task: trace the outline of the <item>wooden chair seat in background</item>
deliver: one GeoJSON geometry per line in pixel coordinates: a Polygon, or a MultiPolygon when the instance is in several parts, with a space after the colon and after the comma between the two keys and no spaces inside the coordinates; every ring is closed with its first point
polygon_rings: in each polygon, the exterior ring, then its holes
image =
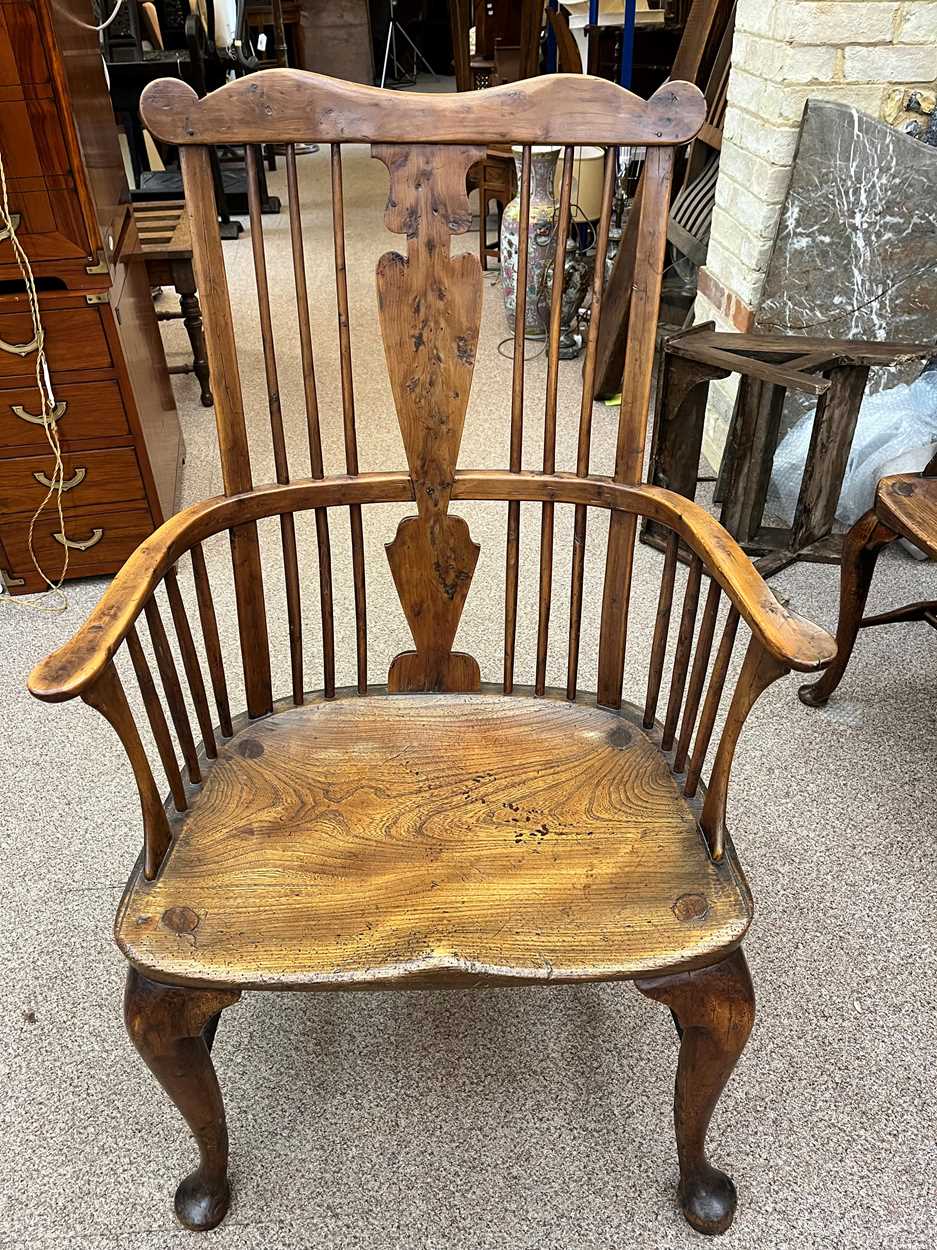
{"type": "Polygon", "coordinates": [[[921,621],[937,629],[937,600],[919,601],[872,616],[865,616],[864,612],[876,564],[881,551],[899,538],[906,539],[933,560],[937,560],[937,456],[920,473],[892,475],[879,480],[872,508],[853,525],[844,538],[841,568],[839,617],[837,628],[837,653],[832,663],[817,681],[799,687],[799,697],[806,706],[824,706],[841,681],[848,665],[860,630],[872,626],[921,621]]]}
{"type": "Polygon", "coordinates": [[[699,801],[684,798],[658,745],[641,729],[641,711],[626,707],[619,712],[561,699],[519,699],[496,692],[469,695],[408,695],[362,700],[354,694],[286,709],[236,730],[177,829],[157,880],[133,877],[117,919],[117,940],[132,964],[147,977],[205,986],[260,987],[271,982],[302,988],[405,986],[432,977],[538,982],[628,978],[666,968],[669,951],[704,962],[718,961],[738,945],[751,919],[750,896],[733,853],[714,864],[698,825],[699,801]]]}

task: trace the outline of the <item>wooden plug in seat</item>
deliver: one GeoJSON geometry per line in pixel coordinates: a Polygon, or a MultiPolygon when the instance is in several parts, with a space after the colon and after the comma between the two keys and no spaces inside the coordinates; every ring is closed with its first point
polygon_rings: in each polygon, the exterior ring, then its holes
{"type": "Polygon", "coordinates": [[[698,825],[698,805],[684,798],[658,746],[643,732],[637,708],[617,712],[585,704],[483,693],[475,695],[352,696],[289,708],[240,729],[220,750],[217,762],[178,830],[156,881],[134,875],[116,920],[117,941],[137,970],[151,979],[244,989],[270,984],[314,988],[498,981],[570,981],[628,977],[721,959],[739,944],[752,917],[748,891],[733,853],[714,864],[698,825]]]}

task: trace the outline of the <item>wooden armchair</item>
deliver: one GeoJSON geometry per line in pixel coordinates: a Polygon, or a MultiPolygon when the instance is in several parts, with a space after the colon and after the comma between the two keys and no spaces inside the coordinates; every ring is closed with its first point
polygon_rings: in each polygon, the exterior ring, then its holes
{"type": "Polygon", "coordinates": [[[849,662],[860,629],[876,625],[915,621],[923,621],[937,629],[937,601],[921,601],[874,616],[863,616],[876,563],[882,550],[902,536],[923,551],[933,560],[937,560],[937,460],[935,456],[920,474],[898,474],[881,479],[877,486],[873,507],[854,524],[845,537],[842,557],[836,657],[818,681],[800,686],[799,697],[805,705],[815,707],[824,706],[841,681],[849,662]]]}
{"type": "MultiPolygon", "coordinates": [[[[672,1008],[681,1037],[675,1102],[681,1201],[688,1220],[705,1233],[726,1230],[736,1209],[734,1184],[705,1158],[707,1123],[753,1024],[753,992],[740,945],[753,915],[750,894],[726,829],[727,786],[738,736],[756,697],[782,673],[820,669],[834,654],[829,635],[781,607],[732,538],[698,505],[640,482],[674,147],[691,139],[704,117],[697,88],[670,82],[647,103],[605,80],[555,76],[462,96],[392,94],[293,70],[274,70],[232,83],[201,100],[178,80],[154,83],[143,97],[146,126],[180,150],[213,381],[225,493],[174,516],[130,558],[76,637],[33,670],[30,691],[50,703],[79,696],[110,720],[128,753],[143,807],[143,850],[116,918],[116,940],[130,962],[125,1011],[130,1037],[195,1134],[201,1162],[176,1191],[176,1213],[193,1230],[219,1224],[229,1204],[225,1116],[209,1052],[219,1014],[245,991],[508,986],[623,979],[672,1008]],[[456,469],[481,320],[481,271],[475,255],[450,256],[450,237],[470,229],[465,174],[490,142],[523,144],[521,236],[529,229],[531,144],[603,144],[608,149],[575,472],[556,471],[560,285],[552,292],[542,472],[523,471],[525,242],[520,247],[509,464],[502,470],[456,469]],[[292,254],[312,477],[291,480],[280,404],[255,159],[250,170],[252,239],[277,483],[254,487],[207,145],[286,143],[292,254]],[[359,473],[345,272],[341,144],[364,142],[391,173],[385,225],[407,238],[407,256],[385,253],[376,274],[381,331],[409,471],[359,473]],[[614,475],[590,475],[591,400],[617,145],[648,145],[636,279],[614,475]],[[324,477],[294,149],[307,139],[331,145],[332,205],[347,474],[324,477]],[[507,505],[503,676],[483,685],[475,658],[451,650],[479,554],[465,522],[449,506],[467,500],[507,505]],[[415,504],[385,551],[415,647],[392,660],[385,687],[369,685],[363,518],[371,503],[415,504]],[[643,708],[621,701],[637,518],[649,516],[669,530],[643,708]],[[541,548],[535,685],[514,686],[521,502],[539,505],[541,548]],[[228,532],[247,708],[233,717],[203,541],[228,532]],[[610,513],[595,696],[578,690],[587,522],[596,509],[610,513]],[[301,592],[294,518],[305,511],[316,518],[324,668],[321,691],[304,691],[301,592]],[[348,512],[357,650],[357,687],[337,690],[330,531],[348,512]],[[556,509],[574,512],[566,690],[546,688],[556,509]],[[290,672],[280,675],[271,660],[258,525],[276,517],[282,542],[289,635],[290,672]],[[163,804],[114,661],[127,650],[170,792],[163,804]],[[662,720],[658,721],[680,539],[693,550],[662,720]],[[741,623],[751,631],[706,788],[701,779],[741,623]],[[139,636],[144,616],[169,720],[139,636]],[[203,647],[197,646],[185,600],[191,583],[203,647]],[[165,597],[177,641],[171,647],[160,605],[165,597]],[[197,747],[176,653],[202,740],[197,747]],[[217,714],[210,709],[199,651],[203,651],[217,714]],[[728,611],[711,666],[722,598],[728,611]],[[709,583],[698,631],[697,611],[704,578],[709,583]]],[[[562,273],[574,161],[565,160],[555,272],[562,273]]]]}

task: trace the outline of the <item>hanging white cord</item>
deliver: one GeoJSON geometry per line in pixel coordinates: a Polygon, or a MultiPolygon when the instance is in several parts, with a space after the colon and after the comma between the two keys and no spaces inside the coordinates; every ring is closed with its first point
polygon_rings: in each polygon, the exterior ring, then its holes
{"type": "Polygon", "coordinates": [[[97,32],[101,32],[111,25],[116,17],[125,0],[116,0],[115,6],[109,17],[105,21],[99,25],[93,25],[85,22],[64,10],[53,0],[54,8],[64,17],[83,28],[97,32]]]}
{"type": "Polygon", "coordinates": [[[41,321],[39,302],[30,262],[16,234],[16,225],[10,212],[4,163],[0,152],[0,220],[8,236],[27,291],[36,345],[36,383],[40,397],[43,428],[54,457],[54,469],[47,492],[31,520],[28,533],[28,549],[34,566],[49,589],[43,594],[51,594],[52,602],[20,600],[7,593],[0,594],[0,603],[12,603],[39,611],[58,614],[66,610],[69,602],[61,587],[68,569],[69,551],[61,501],[64,471],[56,419],[53,415],[55,403],[44,347],[44,331],[41,321]],[[53,583],[40,565],[34,549],[34,531],[37,520],[54,494],[56,501],[60,531],[64,544],[64,558],[62,570],[57,582],[53,583]]]}

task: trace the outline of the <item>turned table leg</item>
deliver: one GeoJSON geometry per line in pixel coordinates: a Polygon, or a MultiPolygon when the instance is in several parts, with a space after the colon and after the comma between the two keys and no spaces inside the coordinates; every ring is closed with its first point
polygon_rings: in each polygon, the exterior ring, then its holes
{"type": "Polygon", "coordinates": [[[833,661],[816,682],[800,686],[798,693],[801,700],[807,706],[817,707],[824,706],[840,682],[848,665],[860,627],[876,563],[881,550],[896,538],[896,534],[880,522],[874,510],[870,510],[853,525],[844,541],[841,566],[840,605],[836,639],[837,651],[833,661]]]}
{"type": "Polygon", "coordinates": [[[228,1140],[223,1103],[205,1034],[209,1028],[212,1036],[219,1012],[239,999],[239,992],[223,990],[195,990],[152,982],[129,968],[124,1003],[126,1027],[134,1045],[186,1121],[199,1147],[200,1165],[179,1184],[175,1198],[176,1214],[185,1227],[198,1231],[210,1229],[219,1224],[227,1212],[230,1198],[227,1176],[228,1140]]]}
{"type": "Polygon", "coordinates": [[[208,361],[201,313],[193,269],[190,261],[174,261],[172,265],[173,283],[179,295],[183,324],[189,337],[193,358],[193,371],[200,385],[202,405],[207,407],[213,405],[208,361]]]}
{"type": "Polygon", "coordinates": [[[709,1123],[720,1095],[748,1039],[754,1019],[754,995],[746,962],[740,948],[719,964],[700,970],[635,981],[641,993],[671,1007],[681,1039],[675,1091],[674,1116],[680,1172],[680,1199],[686,1219],[698,1232],[720,1234],[730,1227],[738,1201],[732,1178],[709,1164],[704,1146],[709,1123]]]}

